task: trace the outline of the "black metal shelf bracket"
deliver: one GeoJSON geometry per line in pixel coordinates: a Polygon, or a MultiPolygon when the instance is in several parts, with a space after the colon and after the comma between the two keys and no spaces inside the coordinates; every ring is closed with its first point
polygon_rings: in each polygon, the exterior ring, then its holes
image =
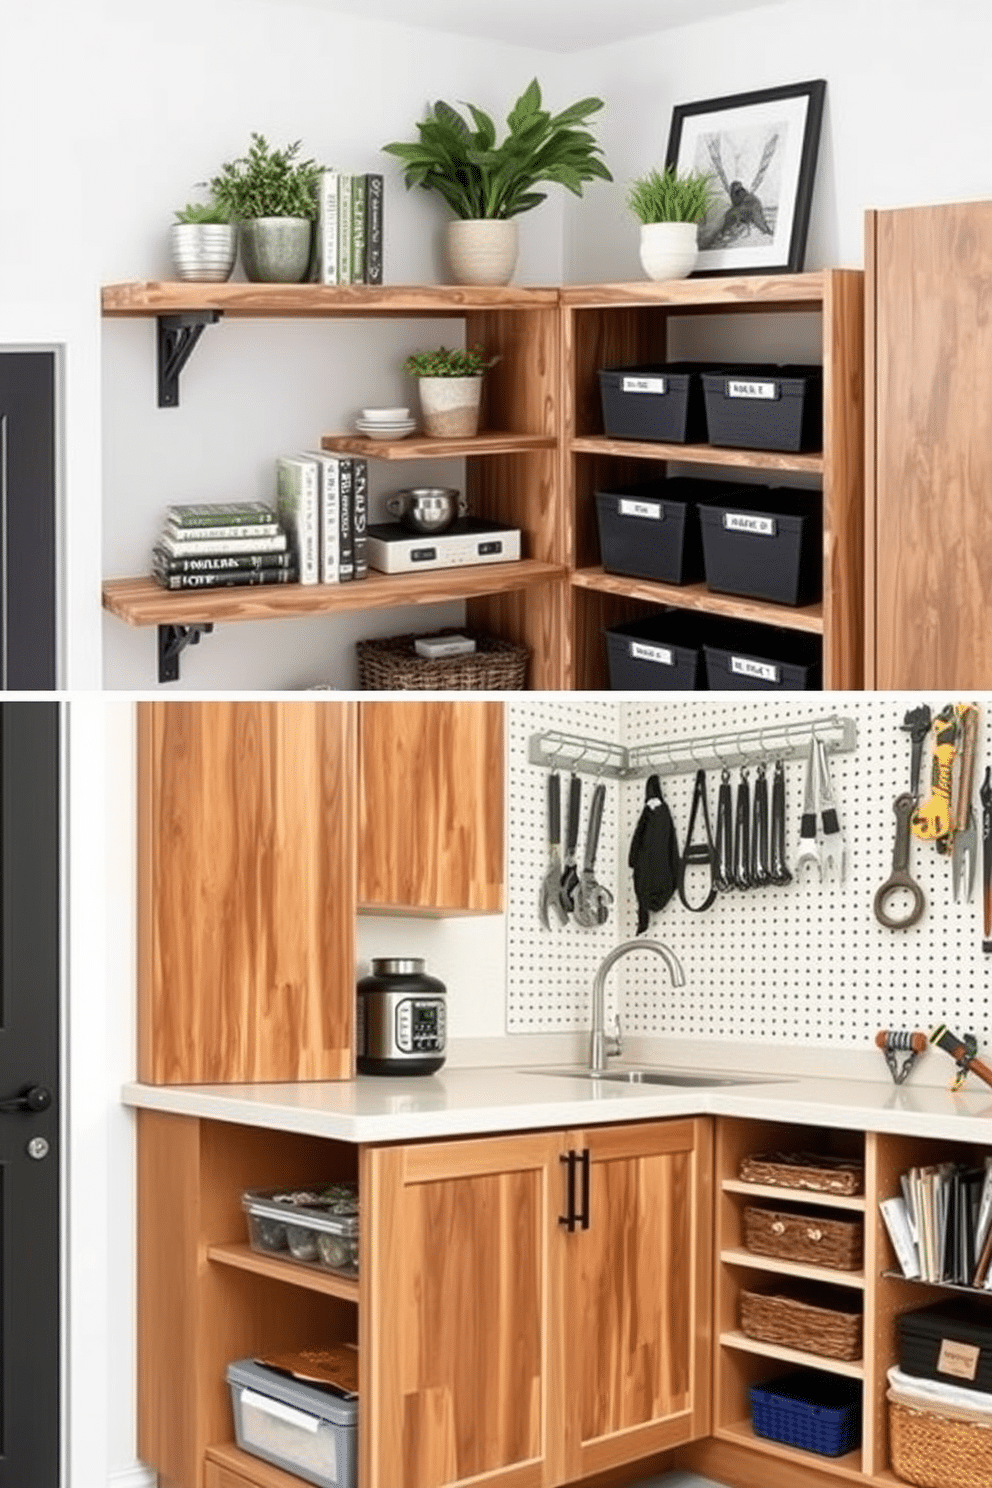
{"type": "Polygon", "coordinates": [[[202,623],[189,625],[173,624],[159,624],[158,629],[158,683],[178,681],[180,673],[180,656],[187,646],[199,643],[201,635],[212,633],[213,623],[202,623]]]}
{"type": "Polygon", "coordinates": [[[179,378],[206,325],[216,323],[221,317],[222,312],[218,310],[205,310],[157,316],[157,329],[158,407],[163,408],[177,407],[179,403],[179,378]]]}

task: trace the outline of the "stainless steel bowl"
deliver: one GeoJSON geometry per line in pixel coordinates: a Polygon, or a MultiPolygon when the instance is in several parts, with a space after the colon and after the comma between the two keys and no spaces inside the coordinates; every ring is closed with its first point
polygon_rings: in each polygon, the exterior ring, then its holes
{"type": "Polygon", "coordinates": [[[464,515],[467,510],[467,504],[457,488],[443,487],[403,488],[387,498],[386,507],[390,514],[409,530],[419,534],[434,534],[447,530],[459,516],[464,515]]]}

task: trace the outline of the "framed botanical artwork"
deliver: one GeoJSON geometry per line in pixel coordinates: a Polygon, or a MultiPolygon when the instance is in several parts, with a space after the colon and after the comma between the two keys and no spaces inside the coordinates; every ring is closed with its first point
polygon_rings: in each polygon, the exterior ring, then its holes
{"type": "Polygon", "coordinates": [[[802,271],[826,83],[816,80],[676,106],[673,113],[666,163],[679,173],[708,173],[713,177],[714,201],[698,232],[699,258],[693,276],[802,271]]]}

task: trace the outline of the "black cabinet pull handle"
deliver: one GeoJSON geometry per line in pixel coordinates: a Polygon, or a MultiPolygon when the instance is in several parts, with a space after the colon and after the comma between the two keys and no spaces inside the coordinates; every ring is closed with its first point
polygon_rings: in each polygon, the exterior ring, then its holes
{"type": "Polygon", "coordinates": [[[587,1146],[579,1155],[582,1171],[582,1206],[578,1219],[583,1230],[588,1230],[590,1226],[590,1150],[587,1146]]]}
{"type": "Polygon", "coordinates": [[[558,1223],[564,1225],[569,1233],[574,1232],[577,1220],[575,1210],[575,1170],[577,1155],[574,1149],[565,1154],[560,1154],[559,1161],[563,1164],[567,1164],[568,1171],[567,1182],[567,1211],[565,1215],[559,1215],[558,1223]]]}
{"type": "Polygon", "coordinates": [[[29,1112],[38,1113],[46,1110],[50,1107],[52,1100],[51,1092],[45,1087],[38,1085],[33,1085],[24,1090],[20,1095],[0,1102],[0,1113],[29,1112]]]}

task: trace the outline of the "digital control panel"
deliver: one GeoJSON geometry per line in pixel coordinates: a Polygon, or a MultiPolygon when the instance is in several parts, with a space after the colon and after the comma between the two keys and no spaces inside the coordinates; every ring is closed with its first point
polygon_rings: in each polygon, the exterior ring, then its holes
{"type": "Polygon", "coordinates": [[[404,1053],[435,1053],[444,1051],[446,1034],[446,1010],[443,1000],[432,998],[409,998],[400,1002],[395,1009],[395,1040],[397,1048],[404,1053]]]}

